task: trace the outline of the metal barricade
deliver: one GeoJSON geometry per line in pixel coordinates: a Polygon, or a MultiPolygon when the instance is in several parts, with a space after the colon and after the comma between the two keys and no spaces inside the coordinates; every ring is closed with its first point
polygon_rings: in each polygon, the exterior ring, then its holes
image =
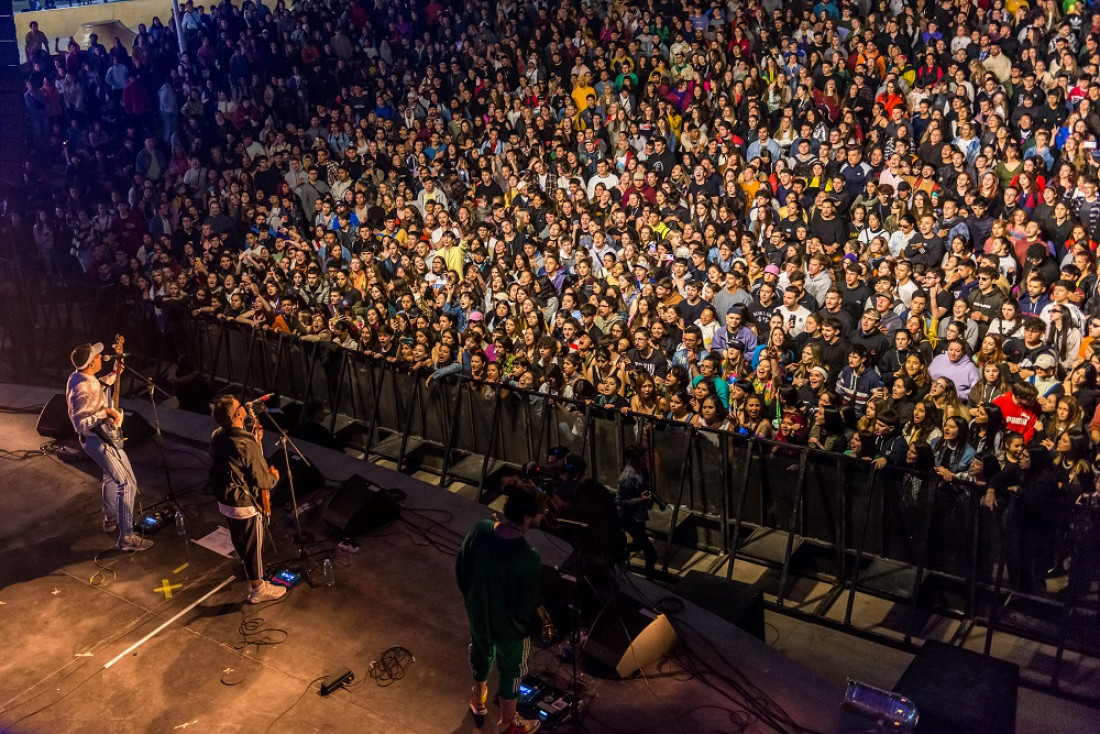
{"type": "Polygon", "coordinates": [[[545,461],[548,449],[558,445],[589,460],[590,475],[613,488],[622,469],[624,447],[638,442],[648,447],[656,492],[670,507],[654,514],[653,529],[667,535],[664,568],[676,547],[714,551],[729,576],[740,558],[780,570],[779,603],[783,602],[789,575],[800,572],[833,582],[835,588],[813,613],[822,614],[846,592],[845,625],[851,625],[856,593],[890,597],[908,608],[907,640],[921,609],[976,623],[988,618],[990,636],[1001,628],[1057,645],[1059,666],[1063,648],[1097,655],[1100,641],[1088,633],[1097,618],[1095,584],[1100,577],[1100,534],[1081,511],[1067,512],[1059,530],[1071,561],[1069,578],[1051,580],[1037,593],[1021,595],[1016,588],[1018,531],[1003,507],[991,511],[980,504],[985,489],[959,481],[945,483],[890,467],[876,471],[869,462],[720,431],[701,430],[651,417],[604,412],[541,394],[452,376],[426,386],[422,378],[331,344],[304,342],[287,333],[256,331],[241,323],[205,317],[156,322],[149,303],[134,302],[115,290],[79,283],[59,289],[55,279],[0,263],[0,354],[17,379],[68,372],[68,353],[75,343],[124,334],[128,351],[147,358],[153,367],[187,352],[197,371],[213,379],[215,387],[277,393],[291,401],[319,400],[330,411],[333,431],[363,425],[367,448],[404,466],[420,445],[442,452],[441,483],[458,478],[484,488],[485,478],[503,468],[545,461]],[[1000,612],[1011,598],[1010,616],[1000,612]]]}

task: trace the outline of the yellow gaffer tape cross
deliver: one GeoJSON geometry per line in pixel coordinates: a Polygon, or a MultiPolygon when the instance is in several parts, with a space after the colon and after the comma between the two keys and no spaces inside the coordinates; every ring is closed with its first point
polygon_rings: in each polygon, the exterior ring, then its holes
{"type": "Polygon", "coordinates": [[[162,587],[154,588],[153,592],[163,592],[167,600],[173,597],[173,590],[182,588],[182,584],[170,584],[168,579],[162,579],[162,587]]]}

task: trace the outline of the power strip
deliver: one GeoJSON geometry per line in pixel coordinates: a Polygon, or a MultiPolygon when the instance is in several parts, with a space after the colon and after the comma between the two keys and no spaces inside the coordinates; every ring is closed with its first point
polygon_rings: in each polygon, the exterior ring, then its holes
{"type": "Polygon", "coordinates": [[[327,696],[339,689],[343,688],[354,680],[354,675],[350,670],[346,670],[341,673],[326,679],[322,684],[320,688],[320,696],[327,696]]]}

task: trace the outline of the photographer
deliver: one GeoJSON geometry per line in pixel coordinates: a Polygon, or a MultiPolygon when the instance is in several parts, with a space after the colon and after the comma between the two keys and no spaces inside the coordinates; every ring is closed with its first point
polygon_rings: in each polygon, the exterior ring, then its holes
{"type": "Polygon", "coordinates": [[[624,451],[628,463],[618,478],[618,492],[615,502],[621,527],[629,536],[629,542],[626,547],[628,551],[642,551],[645,561],[646,579],[653,580],[656,560],[656,551],[647,534],[646,525],[649,518],[649,509],[654,501],[648,469],[646,451],[643,446],[631,445],[624,451]]]}

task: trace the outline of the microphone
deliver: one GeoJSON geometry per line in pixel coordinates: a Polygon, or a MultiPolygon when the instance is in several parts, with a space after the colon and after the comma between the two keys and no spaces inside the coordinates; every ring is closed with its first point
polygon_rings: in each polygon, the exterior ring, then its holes
{"type": "Polygon", "coordinates": [[[102,360],[105,362],[124,359],[130,357],[132,353],[102,353],[102,360]]]}
{"type": "Polygon", "coordinates": [[[261,406],[276,396],[278,394],[273,392],[261,396],[253,400],[246,403],[246,405],[253,408],[261,406]]]}

